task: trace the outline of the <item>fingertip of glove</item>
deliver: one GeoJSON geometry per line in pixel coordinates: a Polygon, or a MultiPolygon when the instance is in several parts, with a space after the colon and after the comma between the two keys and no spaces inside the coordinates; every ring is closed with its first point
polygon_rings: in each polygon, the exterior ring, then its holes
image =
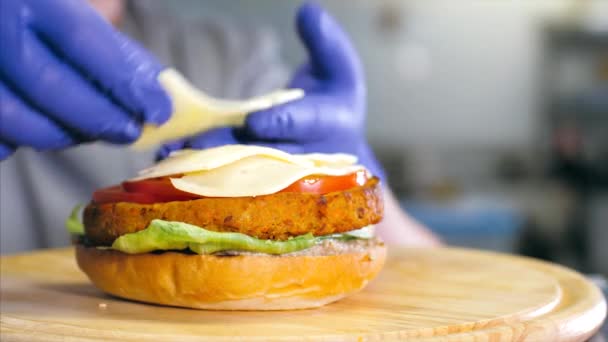
{"type": "Polygon", "coordinates": [[[244,129],[244,134],[248,137],[258,139],[276,139],[281,138],[287,129],[286,124],[287,124],[284,113],[276,107],[252,113],[246,117],[244,129]]]}
{"type": "Polygon", "coordinates": [[[145,122],[159,125],[165,123],[170,117],[172,110],[172,103],[166,91],[161,86],[157,78],[159,72],[151,72],[144,76],[135,78],[130,85],[135,99],[141,104],[141,119],[145,122]]]}
{"type": "Polygon", "coordinates": [[[302,4],[298,11],[296,20],[298,33],[302,39],[310,44],[317,43],[326,37],[331,36],[332,31],[333,32],[340,27],[331,15],[320,5],[314,1],[309,1],[302,4]]]}
{"type": "Polygon", "coordinates": [[[45,137],[45,139],[36,140],[32,140],[31,147],[38,151],[45,151],[62,149],[81,143],[78,139],[64,131],[57,131],[53,132],[47,132],[48,136],[45,137]]]}
{"type": "Polygon", "coordinates": [[[155,155],[155,161],[158,162],[163,160],[168,156],[170,152],[167,152],[164,148],[164,146],[158,149],[155,155]]]}
{"type": "Polygon", "coordinates": [[[0,161],[2,161],[6,159],[10,156],[15,152],[15,149],[10,146],[3,143],[0,143],[0,161]]]}
{"type": "Polygon", "coordinates": [[[324,12],[324,9],[319,5],[317,1],[309,0],[311,1],[304,1],[298,10],[297,14],[298,20],[309,20],[319,16],[320,14],[324,12]]]}
{"type": "Polygon", "coordinates": [[[314,29],[318,27],[318,23],[324,11],[320,5],[314,1],[307,1],[302,4],[298,10],[296,17],[297,29],[301,37],[305,39],[309,38],[310,32],[314,29]]]}
{"type": "Polygon", "coordinates": [[[183,149],[185,145],[185,141],[181,140],[177,140],[179,141],[175,141],[167,143],[163,145],[157,150],[156,155],[156,161],[159,161],[164,159],[168,157],[172,152],[183,149]]]}
{"type": "Polygon", "coordinates": [[[131,143],[135,141],[139,137],[141,133],[141,128],[140,124],[133,120],[129,120],[119,132],[111,137],[110,137],[109,141],[116,143],[131,143]]]}
{"type": "Polygon", "coordinates": [[[257,136],[262,132],[266,131],[268,125],[267,123],[270,110],[266,110],[254,112],[250,113],[245,119],[244,134],[248,135],[257,136]]]}
{"type": "Polygon", "coordinates": [[[145,117],[148,119],[145,121],[159,125],[166,123],[169,119],[172,111],[172,103],[170,99],[166,93],[159,87],[157,91],[157,95],[153,98],[155,99],[150,103],[149,114],[145,117]]]}

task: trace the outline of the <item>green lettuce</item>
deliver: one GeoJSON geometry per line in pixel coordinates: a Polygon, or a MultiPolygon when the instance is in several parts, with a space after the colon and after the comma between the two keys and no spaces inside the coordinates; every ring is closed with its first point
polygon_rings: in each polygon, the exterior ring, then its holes
{"type": "Polygon", "coordinates": [[[71,212],[70,216],[66,219],[65,225],[67,229],[67,230],[70,234],[79,235],[83,235],[84,233],[84,226],[78,216],[83,205],[77,205],[71,212]]]}
{"type": "Polygon", "coordinates": [[[311,234],[302,235],[285,241],[262,240],[241,233],[221,232],[210,231],[199,227],[181,222],[175,222],[159,220],[153,220],[146,229],[133,233],[126,234],[116,239],[111,248],[130,254],[137,254],[150,252],[156,250],[178,250],[189,249],[198,254],[209,254],[221,251],[232,250],[256,252],[271,254],[284,254],[312,247],[318,240],[311,234]]]}

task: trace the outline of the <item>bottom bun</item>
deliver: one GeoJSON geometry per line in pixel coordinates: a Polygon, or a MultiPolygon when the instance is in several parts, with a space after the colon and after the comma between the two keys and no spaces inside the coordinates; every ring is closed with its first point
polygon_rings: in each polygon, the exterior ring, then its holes
{"type": "Polygon", "coordinates": [[[116,251],[76,245],[76,257],[79,266],[98,289],[119,297],[156,304],[202,309],[225,310],[281,310],[313,308],[335,301],[360,290],[379,273],[386,259],[386,248],[380,241],[363,252],[318,256],[287,256],[253,255],[223,256],[188,254],[176,252],[154,253],[131,255],[116,251]]]}

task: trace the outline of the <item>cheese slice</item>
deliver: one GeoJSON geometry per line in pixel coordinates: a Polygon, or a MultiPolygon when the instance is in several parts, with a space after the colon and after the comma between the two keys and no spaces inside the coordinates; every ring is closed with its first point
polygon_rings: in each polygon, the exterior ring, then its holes
{"type": "Polygon", "coordinates": [[[242,125],[248,113],[265,109],[295,100],[305,96],[302,89],[281,89],[264,95],[241,101],[219,99],[209,96],[193,86],[177,70],[169,68],[163,71],[159,76],[159,81],[172,99],[173,112],[169,120],[161,126],[149,124],[144,125],[142,135],[132,146],[137,149],[147,149],[169,141],[194,135],[215,127],[226,126],[237,126],[242,125]]]}
{"type": "Polygon", "coordinates": [[[140,171],[138,176],[131,180],[138,180],[203,171],[218,168],[245,158],[257,155],[277,159],[286,163],[295,164],[307,167],[312,167],[316,165],[314,160],[291,154],[273,148],[251,145],[225,145],[219,147],[201,150],[182,150],[172,154],[166,159],[149,168],[140,171]]]}
{"type": "Polygon", "coordinates": [[[302,178],[311,175],[318,175],[339,176],[354,173],[365,168],[360,165],[356,165],[357,157],[346,154],[323,154],[319,153],[305,154],[290,154],[273,148],[251,145],[227,145],[203,150],[182,150],[171,153],[168,158],[151,167],[140,172],[139,176],[130,180],[135,181],[144,179],[169,176],[174,187],[183,191],[207,197],[230,197],[257,196],[275,193],[287,187],[302,178]]]}
{"type": "Polygon", "coordinates": [[[325,166],[321,167],[304,165],[299,163],[294,163],[264,155],[253,155],[214,169],[187,174],[180,178],[171,178],[172,185],[179,190],[207,197],[234,197],[266,195],[275,193],[287,187],[302,178],[311,175],[324,175],[339,176],[353,173],[364,168],[358,165],[325,166]]]}
{"type": "Polygon", "coordinates": [[[337,167],[341,165],[350,165],[354,164],[359,160],[356,156],[348,154],[340,153],[331,154],[313,153],[308,154],[298,154],[294,156],[306,159],[312,162],[317,166],[332,166],[337,167]]]}

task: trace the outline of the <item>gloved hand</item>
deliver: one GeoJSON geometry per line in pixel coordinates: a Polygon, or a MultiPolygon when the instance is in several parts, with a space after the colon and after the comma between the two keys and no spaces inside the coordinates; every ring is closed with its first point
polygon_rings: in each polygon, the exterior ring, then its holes
{"type": "Polygon", "coordinates": [[[167,144],[159,150],[158,157],[163,159],[172,151],[183,148],[207,148],[227,144],[254,144],[273,147],[292,153],[307,153],[316,152],[335,153],[339,152],[357,155],[361,163],[382,179],[384,174],[367,143],[364,130],[365,126],[366,93],[364,77],[361,63],[349,39],[333,18],[315,3],[306,3],[299,10],[297,16],[297,29],[300,37],[308,51],[309,61],[298,70],[289,84],[289,88],[302,88],[305,92],[305,98],[265,110],[249,114],[243,127],[236,128],[228,127],[211,130],[192,138],[167,144]]]}
{"type": "Polygon", "coordinates": [[[83,1],[75,0],[12,0],[0,2],[0,145],[0,160],[4,159],[20,146],[28,146],[40,150],[63,148],[86,141],[101,140],[116,143],[125,143],[133,141],[139,136],[142,122],[163,123],[170,117],[172,103],[156,79],[163,66],[142,48],[111,27],[105,20],[83,1]]]}

